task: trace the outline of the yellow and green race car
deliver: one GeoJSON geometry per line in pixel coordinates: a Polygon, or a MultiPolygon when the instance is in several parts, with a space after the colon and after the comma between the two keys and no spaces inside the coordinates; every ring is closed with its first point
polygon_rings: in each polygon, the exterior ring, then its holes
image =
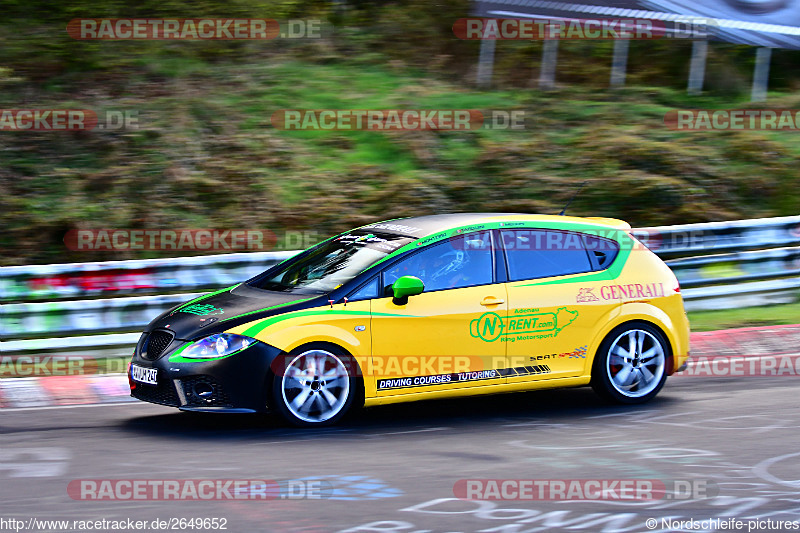
{"type": "Polygon", "coordinates": [[[171,309],[151,322],[138,342],[128,371],[132,397],[189,411],[220,412],[274,412],[300,427],[335,423],[355,407],[437,398],[590,385],[602,396],[621,403],[643,403],[658,394],[668,376],[684,365],[688,357],[689,327],[678,282],[668,266],[632,236],[629,224],[614,219],[518,214],[450,214],[391,220],[367,225],[330,238],[243,283],[205,295],[171,309]]]}

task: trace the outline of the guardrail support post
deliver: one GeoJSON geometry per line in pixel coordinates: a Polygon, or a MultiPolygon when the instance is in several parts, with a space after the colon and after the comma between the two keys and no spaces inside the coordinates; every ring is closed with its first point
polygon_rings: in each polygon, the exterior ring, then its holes
{"type": "Polygon", "coordinates": [[[614,43],[614,47],[610,80],[610,87],[617,87],[624,86],[626,77],[626,72],[628,57],[629,45],[630,41],[627,39],[617,39],[614,43]]]}
{"type": "Polygon", "coordinates": [[[704,78],[708,45],[708,40],[694,40],[693,44],[688,83],[688,93],[691,95],[698,95],[702,93],[704,78]]]}
{"type": "Polygon", "coordinates": [[[543,90],[549,90],[554,88],[555,82],[555,73],[557,61],[558,43],[558,39],[545,39],[543,42],[543,49],[540,69],[539,84],[539,88],[543,90]]]}
{"type": "Polygon", "coordinates": [[[477,74],[477,85],[481,88],[488,88],[491,84],[493,69],[495,49],[495,45],[496,41],[492,39],[483,39],[481,42],[479,60],[477,74]]]}
{"type": "Polygon", "coordinates": [[[767,95],[771,54],[771,48],[765,47],[758,47],[756,54],[756,59],[751,96],[751,102],[763,102],[767,100],[767,95]]]}

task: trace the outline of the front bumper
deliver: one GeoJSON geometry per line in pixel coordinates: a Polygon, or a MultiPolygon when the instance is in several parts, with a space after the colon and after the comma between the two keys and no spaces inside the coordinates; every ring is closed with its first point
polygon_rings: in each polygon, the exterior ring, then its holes
{"type": "Polygon", "coordinates": [[[218,360],[199,360],[191,362],[181,362],[169,361],[170,356],[186,341],[175,341],[155,361],[142,358],[140,342],[131,362],[139,366],[157,369],[156,385],[151,385],[132,380],[129,369],[129,380],[131,387],[131,396],[143,401],[178,408],[185,411],[212,412],[250,413],[267,411],[266,399],[267,379],[272,361],[282,352],[278,348],[259,342],[236,354],[218,360]]]}

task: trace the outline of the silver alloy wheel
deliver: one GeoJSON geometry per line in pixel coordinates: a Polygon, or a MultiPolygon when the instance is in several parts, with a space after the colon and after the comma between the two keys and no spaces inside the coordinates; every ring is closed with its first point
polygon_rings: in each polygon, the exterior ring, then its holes
{"type": "Polygon", "coordinates": [[[304,352],[296,356],[289,364],[281,379],[281,392],[285,406],[296,418],[309,423],[320,423],[331,419],[340,412],[347,400],[350,392],[350,380],[346,367],[338,356],[328,351],[316,349],[304,352]]]}
{"type": "Polygon", "coordinates": [[[660,341],[650,332],[639,329],[632,329],[623,333],[612,342],[606,362],[606,371],[612,386],[622,395],[633,398],[645,396],[654,390],[659,384],[665,371],[665,353],[660,341]]]}

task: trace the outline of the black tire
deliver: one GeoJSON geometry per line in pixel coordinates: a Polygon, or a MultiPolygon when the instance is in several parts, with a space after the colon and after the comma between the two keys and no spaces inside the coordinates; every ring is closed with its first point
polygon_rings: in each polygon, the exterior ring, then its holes
{"type": "Polygon", "coordinates": [[[359,378],[360,372],[354,358],[342,349],[334,345],[321,343],[315,343],[300,347],[287,354],[282,355],[272,367],[272,379],[269,394],[269,405],[274,412],[290,424],[300,427],[319,427],[332,425],[338,422],[362,400],[363,386],[359,378]]]}
{"type": "Polygon", "coordinates": [[[666,381],[668,366],[672,360],[670,345],[663,333],[653,325],[645,322],[637,321],[622,324],[610,332],[599,346],[593,362],[591,385],[596,393],[607,400],[623,404],[639,404],[647,402],[657,395],[666,381]]]}

